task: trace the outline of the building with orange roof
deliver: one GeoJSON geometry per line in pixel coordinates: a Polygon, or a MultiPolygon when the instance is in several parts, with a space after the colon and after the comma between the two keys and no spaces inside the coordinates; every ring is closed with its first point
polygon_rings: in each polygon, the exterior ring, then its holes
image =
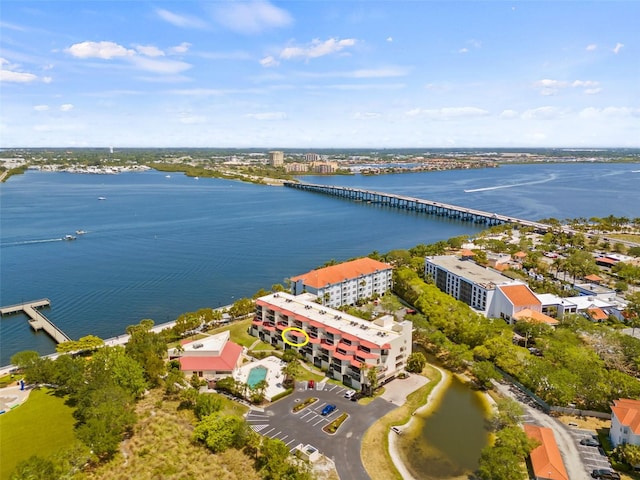
{"type": "Polygon", "coordinates": [[[614,405],[611,407],[612,411],[611,426],[609,435],[613,447],[623,444],[640,445],[640,400],[628,399],[619,399],[614,401],[614,405]]]}
{"type": "Polygon", "coordinates": [[[209,380],[232,375],[242,362],[242,346],[230,341],[230,331],[220,333],[196,340],[190,340],[182,341],[180,348],[172,348],[168,350],[169,359],[175,359],[179,361],[181,370],[188,377],[195,373],[198,377],[204,378],[209,380]]]}
{"type": "Polygon", "coordinates": [[[497,286],[489,312],[489,316],[503,318],[511,323],[515,314],[521,311],[526,310],[542,314],[542,303],[528,286],[522,283],[513,283],[509,285],[503,285],[497,286]]]}
{"type": "Polygon", "coordinates": [[[528,309],[524,309],[514,314],[513,317],[515,320],[522,321],[532,321],[538,323],[544,323],[551,326],[556,326],[560,323],[558,320],[540,312],[528,309]]]}
{"type": "Polygon", "coordinates": [[[542,427],[530,424],[524,424],[524,430],[528,437],[538,442],[540,444],[530,452],[530,460],[535,480],[570,480],[563,461],[562,457],[554,436],[553,432],[550,428],[542,427]]]}
{"type": "Polygon", "coordinates": [[[369,258],[362,258],[314,270],[291,278],[291,291],[295,296],[306,292],[316,295],[323,305],[334,308],[344,305],[353,305],[362,299],[368,299],[376,295],[382,295],[392,287],[392,275],[393,269],[392,265],[369,258]]]}
{"type": "Polygon", "coordinates": [[[317,304],[312,295],[304,294],[295,296],[281,291],[256,299],[256,314],[248,333],[280,349],[294,348],[307,360],[318,368],[325,369],[328,376],[356,389],[360,389],[369,384],[367,369],[374,368],[377,372],[378,386],[391,380],[404,370],[412,348],[412,321],[397,322],[389,315],[369,321],[317,304]]]}
{"type": "Polygon", "coordinates": [[[587,313],[591,319],[591,320],[599,322],[602,321],[607,320],[608,316],[601,308],[596,307],[592,307],[587,309],[587,313]]]}
{"type": "Polygon", "coordinates": [[[603,278],[595,274],[591,274],[586,276],[585,275],[584,279],[590,282],[597,283],[599,283],[603,281],[603,278]]]}

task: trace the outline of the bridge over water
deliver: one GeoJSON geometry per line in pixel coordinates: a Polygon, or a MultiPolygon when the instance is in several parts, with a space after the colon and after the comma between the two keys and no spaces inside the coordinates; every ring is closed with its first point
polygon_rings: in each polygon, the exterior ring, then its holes
{"type": "Polygon", "coordinates": [[[531,227],[540,231],[548,231],[552,226],[542,223],[499,214],[424,199],[355,188],[305,183],[285,182],[284,186],[291,188],[334,196],[368,204],[377,204],[412,211],[477,223],[483,223],[491,226],[508,223],[531,227]]]}

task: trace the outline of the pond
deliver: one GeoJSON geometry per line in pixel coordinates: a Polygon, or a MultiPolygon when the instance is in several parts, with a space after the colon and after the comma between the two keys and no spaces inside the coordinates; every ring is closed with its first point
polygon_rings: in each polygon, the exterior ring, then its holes
{"type": "Polygon", "coordinates": [[[427,411],[416,413],[409,429],[405,429],[402,436],[398,437],[397,445],[402,462],[415,479],[422,480],[466,479],[470,473],[477,469],[481,451],[488,443],[489,435],[487,428],[487,420],[490,409],[487,400],[483,396],[451,374],[442,392],[427,411]]]}

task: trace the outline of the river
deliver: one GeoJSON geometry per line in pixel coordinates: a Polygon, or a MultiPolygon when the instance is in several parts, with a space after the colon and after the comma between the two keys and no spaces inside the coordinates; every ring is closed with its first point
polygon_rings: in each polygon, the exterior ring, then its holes
{"type": "MultiPolygon", "coordinates": [[[[481,226],[294,190],[215,179],[197,179],[153,171],[115,175],[87,175],[30,171],[0,185],[0,305],[6,305],[46,297],[53,303],[44,313],[73,339],[92,333],[104,338],[121,334],[127,326],[149,317],[159,323],[172,320],[182,312],[223,305],[321,265],[329,259],[343,260],[377,251],[382,252],[479,232],[481,226]],[[87,231],[74,241],[59,240],[77,230],[87,231]]],[[[359,187],[425,198],[535,220],[548,217],[640,216],[637,164],[543,164],[539,165],[507,165],[496,169],[464,170],[373,176],[303,177],[305,181],[359,187]]],[[[1,318],[0,327],[0,364],[6,364],[15,352],[31,348],[45,354],[55,351],[55,346],[44,332],[33,333],[22,315],[1,318]]]]}

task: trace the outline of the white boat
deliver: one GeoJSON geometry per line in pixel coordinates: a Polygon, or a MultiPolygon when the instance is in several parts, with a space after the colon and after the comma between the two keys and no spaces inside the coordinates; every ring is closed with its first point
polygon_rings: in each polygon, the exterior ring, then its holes
{"type": "Polygon", "coordinates": [[[196,175],[195,180],[199,180],[199,177],[197,176],[196,175]]]}
{"type": "Polygon", "coordinates": [[[102,197],[98,197],[98,200],[106,200],[106,197],[100,196],[102,197]]]}
{"type": "Polygon", "coordinates": [[[171,178],[171,176],[169,175],[164,176],[167,178],[171,178]]]}
{"type": "Polygon", "coordinates": [[[82,230],[76,230],[76,235],[83,235],[87,233],[86,231],[82,230]]]}
{"type": "Polygon", "coordinates": [[[72,235],[65,235],[62,239],[66,241],[76,240],[77,237],[72,235]]]}

